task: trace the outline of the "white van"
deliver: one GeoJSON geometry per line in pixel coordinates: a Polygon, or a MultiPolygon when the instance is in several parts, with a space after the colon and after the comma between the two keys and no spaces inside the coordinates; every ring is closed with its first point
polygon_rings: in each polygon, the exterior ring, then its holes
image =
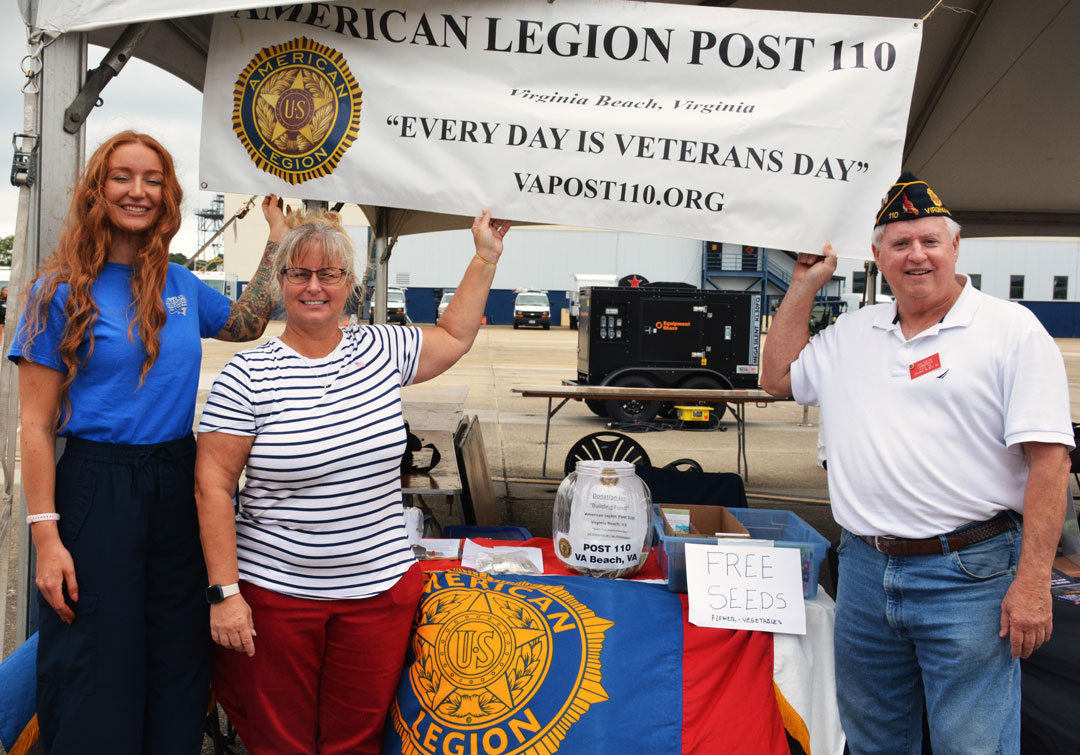
{"type": "Polygon", "coordinates": [[[522,326],[534,326],[541,327],[546,330],[550,329],[550,303],[546,292],[536,291],[522,291],[515,296],[514,307],[513,328],[517,329],[522,326]]]}
{"type": "Polygon", "coordinates": [[[443,316],[454,294],[454,290],[443,293],[443,294],[437,308],[436,319],[436,323],[443,316]]]}
{"type": "MultiPolygon", "coordinates": [[[[387,311],[386,322],[390,323],[406,324],[412,321],[408,318],[407,309],[407,300],[405,290],[401,288],[393,287],[388,287],[387,292],[387,311]]],[[[369,306],[368,319],[369,323],[374,323],[374,296],[372,296],[369,306]]]]}

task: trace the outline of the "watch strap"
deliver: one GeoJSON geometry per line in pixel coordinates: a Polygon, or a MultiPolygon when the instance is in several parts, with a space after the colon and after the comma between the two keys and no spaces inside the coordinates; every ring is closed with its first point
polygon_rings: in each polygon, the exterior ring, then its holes
{"type": "Polygon", "coordinates": [[[227,598],[240,593],[239,583],[234,583],[229,585],[218,585],[220,584],[211,585],[206,588],[206,599],[211,604],[216,604],[221,602],[227,598]]]}

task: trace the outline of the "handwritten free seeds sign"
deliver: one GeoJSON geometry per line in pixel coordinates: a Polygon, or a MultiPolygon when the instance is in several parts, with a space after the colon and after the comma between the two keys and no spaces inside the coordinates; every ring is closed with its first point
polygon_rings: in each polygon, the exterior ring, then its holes
{"type": "Polygon", "coordinates": [[[485,205],[501,217],[815,251],[831,240],[841,253],[864,254],[879,199],[898,175],[922,29],[910,20],[746,10],[607,0],[575,2],[443,2],[365,2],[311,3],[242,11],[216,16],[204,92],[201,179],[210,190],[290,195],[473,216],[485,205]]]}
{"type": "Polygon", "coordinates": [[[685,548],[690,622],[696,625],[765,631],[801,635],[806,633],[800,550],[796,548],[777,547],[743,544],[721,539],[717,544],[686,544],[685,548]]]}

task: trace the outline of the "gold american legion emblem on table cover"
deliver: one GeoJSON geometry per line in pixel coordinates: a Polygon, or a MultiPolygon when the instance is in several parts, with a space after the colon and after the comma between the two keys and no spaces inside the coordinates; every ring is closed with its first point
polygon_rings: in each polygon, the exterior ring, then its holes
{"type": "Polygon", "coordinates": [[[357,137],[363,93],[340,52],[302,36],[284,44],[263,48],[245,67],[235,84],[232,122],[234,131],[257,167],[294,185],[332,173],[344,153],[357,137]]]}
{"type": "Polygon", "coordinates": [[[604,634],[614,623],[599,617],[562,586],[500,580],[472,570],[453,570],[428,574],[425,594],[418,609],[412,645],[414,659],[390,714],[406,755],[428,755],[432,752],[519,753],[525,755],[555,752],[570,727],[595,704],[610,699],[602,684],[601,652],[604,634]],[[404,714],[403,705],[413,710],[404,714]]]}

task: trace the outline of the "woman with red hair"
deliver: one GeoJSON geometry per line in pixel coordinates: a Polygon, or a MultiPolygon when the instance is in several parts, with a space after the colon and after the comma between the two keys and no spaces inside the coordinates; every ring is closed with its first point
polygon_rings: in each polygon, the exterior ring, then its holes
{"type": "Polygon", "coordinates": [[[192,432],[203,337],[239,342],[260,337],[271,311],[270,270],[272,252],[286,229],[280,200],[271,195],[262,202],[271,235],[258,270],[239,301],[231,302],[179,265],[169,263],[169,244],[180,227],[182,193],[170,154],[154,138],[127,130],[110,138],[92,154],[75,189],[58,246],[31,287],[9,358],[18,363],[22,417],[22,477],[37,558],[36,581],[40,594],[37,711],[46,753],[198,753],[209,688],[210,655],[206,585],[193,492],[195,445],[192,432]],[[56,463],[56,437],[65,438],[64,454],[56,463]]]}

